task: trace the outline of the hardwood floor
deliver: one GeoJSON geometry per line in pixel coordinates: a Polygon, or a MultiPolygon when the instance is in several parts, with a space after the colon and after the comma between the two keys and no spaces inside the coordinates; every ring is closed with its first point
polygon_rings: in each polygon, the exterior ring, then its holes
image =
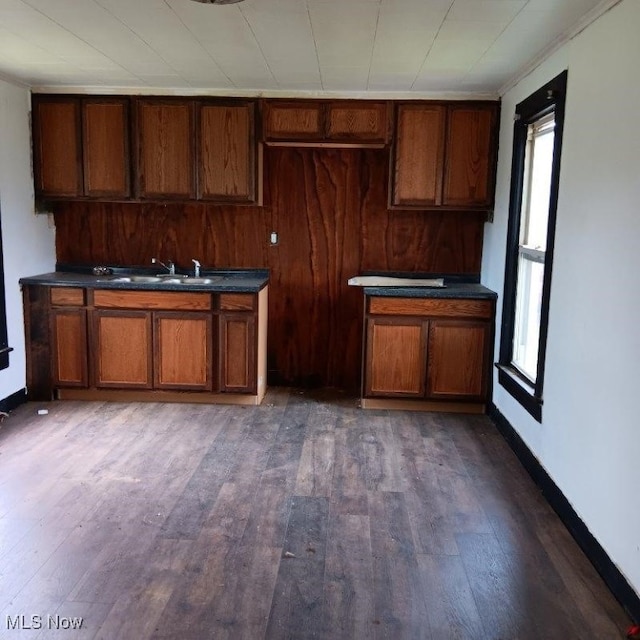
{"type": "Polygon", "coordinates": [[[0,425],[0,638],[195,639],[321,638],[326,640],[363,638],[600,640],[621,638],[630,622],[486,416],[475,416],[358,410],[353,400],[327,392],[305,393],[272,388],[261,407],[65,402],[23,405],[0,425]],[[82,629],[72,631],[73,618],[82,618],[82,629]],[[49,415],[36,415],[45,406],[49,415]]]}

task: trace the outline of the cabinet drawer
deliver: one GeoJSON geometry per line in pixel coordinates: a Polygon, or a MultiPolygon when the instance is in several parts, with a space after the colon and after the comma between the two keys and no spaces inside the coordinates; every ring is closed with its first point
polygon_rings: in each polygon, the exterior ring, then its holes
{"type": "Polygon", "coordinates": [[[50,299],[52,305],[63,306],[85,306],[85,290],[80,288],[62,287],[53,287],[50,291],[50,299]]]}
{"type": "Polygon", "coordinates": [[[492,315],[492,302],[488,300],[460,299],[410,298],[386,297],[370,297],[369,301],[368,310],[370,314],[389,315],[401,315],[443,317],[453,316],[458,317],[469,317],[490,319],[492,315]]]}
{"type": "Polygon", "coordinates": [[[220,294],[220,302],[219,306],[220,310],[231,311],[244,311],[242,310],[250,311],[254,310],[254,296],[251,294],[232,294],[220,294]]]}
{"type": "Polygon", "coordinates": [[[94,306],[105,308],[152,309],[175,310],[194,310],[205,311],[211,309],[211,295],[207,293],[183,292],[131,291],[98,290],[94,291],[94,306]]]}

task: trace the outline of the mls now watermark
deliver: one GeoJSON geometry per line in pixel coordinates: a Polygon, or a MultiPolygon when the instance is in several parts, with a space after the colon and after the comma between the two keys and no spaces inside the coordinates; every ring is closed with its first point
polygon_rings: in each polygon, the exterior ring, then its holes
{"type": "Polygon", "coordinates": [[[68,617],[57,615],[14,615],[16,616],[6,615],[6,629],[11,630],[38,630],[42,629],[53,630],[78,630],[83,628],[83,617],[68,617]]]}

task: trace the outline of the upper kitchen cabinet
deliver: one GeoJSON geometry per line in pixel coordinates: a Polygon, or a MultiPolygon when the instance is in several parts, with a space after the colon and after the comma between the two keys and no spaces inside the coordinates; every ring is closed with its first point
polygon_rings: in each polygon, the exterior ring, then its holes
{"type": "Polygon", "coordinates": [[[443,104],[426,102],[400,103],[396,106],[394,147],[391,156],[390,183],[390,207],[403,209],[414,208],[431,209],[436,208],[489,210],[493,207],[495,161],[497,144],[497,127],[498,105],[494,103],[465,103],[443,104]]]}
{"type": "Polygon", "coordinates": [[[402,104],[397,107],[395,139],[393,157],[391,194],[393,206],[412,206],[419,207],[439,205],[442,199],[442,184],[446,113],[446,107],[442,105],[417,104],[402,104]]]}
{"type": "Polygon", "coordinates": [[[36,196],[43,198],[106,198],[119,199],[128,198],[130,194],[129,135],[129,101],[125,98],[86,98],[63,96],[46,96],[34,95],[33,103],[34,170],[36,196]]]}
{"type": "Polygon", "coordinates": [[[357,102],[351,103],[331,102],[326,105],[326,116],[325,125],[327,138],[332,141],[376,143],[383,145],[389,141],[389,126],[388,107],[386,102],[357,102]]]}
{"type": "Polygon", "coordinates": [[[350,101],[288,101],[268,100],[263,103],[263,131],[264,139],[267,144],[295,145],[300,146],[311,145],[369,147],[381,147],[387,144],[389,140],[388,102],[350,101]]]}
{"type": "Polygon", "coordinates": [[[317,102],[294,101],[290,102],[266,101],[263,105],[263,132],[265,141],[269,142],[292,141],[310,141],[323,139],[324,126],[323,103],[317,102]]]}
{"type": "Polygon", "coordinates": [[[129,101],[125,99],[84,99],[82,102],[84,194],[89,197],[114,198],[126,198],[130,197],[129,128],[129,101]]]}
{"type": "Polygon", "coordinates": [[[210,100],[203,98],[46,96],[37,94],[33,99],[33,128],[36,195],[43,199],[158,200],[203,200],[222,203],[251,204],[260,202],[261,147],[256,137],[256,103],[248,100],[210,100]]]}
{"type": "Polygon", "coordinates": [[[495,105],[475,106],[455,105],[448,108],[447,139],[445,162],[445,173],[443,202],[444,206],[492,208],[494,193],[494,171],[497,147],[496,143],[498,111],[495,105]]]}
{"type": "Polygon", "coordinates": [[[136,101],[137,124],[136,128],[138,149],[137,160],[138,196],[144,199],[165,199],[188,200],[196,198],[213,202],[252,203],[259,201],[258,154],[255,132],[255,104],[248,101],[228,102],[176,99],[141,98],[136,101]]]}
{"type": "Polygon", "coordinates": [[[194,100],[138,99],[136,103],[137,187],[138,196],[145,199],[179,199],[186,200],[195,198],[194,143],[195,135],[194,117],[195,105],[194,100]]]}
{"type": "Polygon", "coordinates": [[[260,156],[255,134],[255,104],[251,102],[228,103],[201,102],[198,107],[198,198],[203,200],[222,201],[237,203],[251,203],[260,201],[259,184],[260,167],[258,161],[260,156]]]}
{"type": "Polygon", "coordinates": [[[34,95],[32,105],[35,189],[37,197],[77,197],[83,195],[80,99],[67,97],[42,97],[34,95]]]}

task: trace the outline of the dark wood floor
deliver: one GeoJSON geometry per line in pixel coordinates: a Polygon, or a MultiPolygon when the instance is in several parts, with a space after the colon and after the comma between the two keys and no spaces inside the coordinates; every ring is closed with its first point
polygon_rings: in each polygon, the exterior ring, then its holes
{"type": "Polygon", "coordinates": [[[271,390],[261,407],[64,402],[21,406],[0,426],[0,638],[205,639],[313,638],[536,639],[619,639],[630,622],[486,417],[359,410],[351,399],[328,395],[271,390]],[[80,616],[84,620],[80,632],[61,628],[80,616]],[[36,415],[42,405],[49,409],[48,415],[36,415]]]}

